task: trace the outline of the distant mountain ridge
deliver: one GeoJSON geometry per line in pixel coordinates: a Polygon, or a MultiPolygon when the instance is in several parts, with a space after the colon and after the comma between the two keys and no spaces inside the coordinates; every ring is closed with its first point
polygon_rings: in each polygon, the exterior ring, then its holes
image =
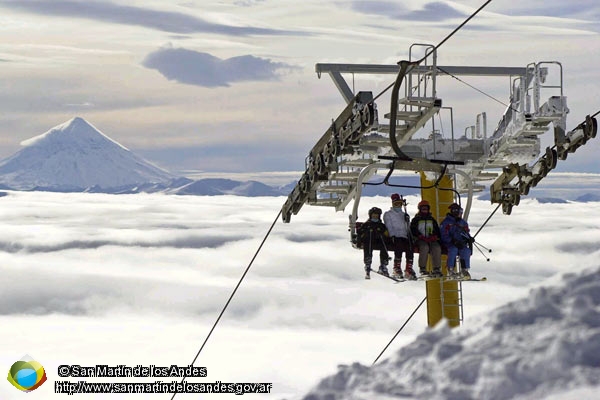
{"type": "MultiPolygon", "coordinates": [[[[24,147],[16,153],[0,162],[0,189],[6,190],[105,193],[121,194],[162,192],[167,194],[212,196],[217,195],[260,196],[286,196],[293,190],[296,181],[283,186],[272,186],[256,181],[239,181],[228,179],[211,178],[195,180],[177,176],[152,164],[109,137],[83,118],[76,117],[54,127],[42,134],[21,142],[24,147]]],[[[382,186],[367,186],[364,190],[364,195],[388,194],[399,190],[382,186]]],[[[405,182],[415,186],[418,182],[414,179],[405,182]]],[[[401,182],[405,181],[405,177],[400,177],[401,182]]],[[[416,193],[415,189],[407,191],[416,193]]]]}
{"type": "MultiPolygon", "coordinates": [[[[228,179],[210,178],[194,180],[178,176],[156,166],[131,151],[103,133],[83,118],[76,117],[42,134],[21,142],[23,149],[0,162],[0,190],[107,193],[118,194],[149,193],[161,193],[181,195],[201,195],[205,196],[230,195],[255,197],[260,196],[288,196],[297,183],[291,182],[282,186],[274,186],[255,181],[239,181],[228,179]]],[[[419,174],[390,177],[390,186],[383,184],[382,176],[374,176],[369,183],[363,186],[362,196],[388,196],[395,192],[404,195],[420,195],[419,174]]],[[[600,193],[594,192],[594,188],[585,187],[585,192],[579,193],[575,201],[600,201],[600,193]]],[[[562,201],[555,196],[540,195],[541,202],[556,202],[562,201]]],[[[483,194],[479,199],[489,199],[489,194],[483,194]]],[[[529,197],[537,197],[533,190],[529,197]]]]}
{"type": "Polygon", "coordinates": [[[174,194],[187,195],[223,195],[227,194],[253,197],[258,196],[282,196],[284,193],[277,188],[255,181],[247,181],[243,182],[228,179],[209,178],[193,181],[177,189],[174,194]]]}
{"type": "Polygon", "coordinates": [[[240,182],[227,179],[207,179],[193,180],[175,175],[152,164],[109,137],[81,117],[76,117],[66,122],[56,126],[41,135],[22,141],[23,149],[0,162],[0,189],[7,190],[106,193],[122,194],[127,193],[147,193],[164,192],[169,194],[198,195],[283,196],[290,192],[255,181],[240,182]]]}

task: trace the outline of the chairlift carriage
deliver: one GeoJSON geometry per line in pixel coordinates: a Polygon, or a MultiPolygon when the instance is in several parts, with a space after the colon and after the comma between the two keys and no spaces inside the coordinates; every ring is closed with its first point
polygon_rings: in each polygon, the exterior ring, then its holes
{"type": "MultiPolygon", "coordinates": [[[[473,193],[485,189],[483,182],[489,181],[490,199],[497,207],[479,229],[475,236],[500,207],[507,214],[556,166],[597,134],[597,113],[590,115],[569,132],[566,128],[566,117],[569,111],[563,89],[563,68],[558,61],[535,62],[522,67],[437,66],[437,50],[492,0],[488,0],[436,46],[418,43],[410,46],[408,61],[401,61],[396,65],[347,64],[316,64],[316,71],[319,77],[324,73],[328,73],[347,104],[309,152],[305,162],[305,170],[284,204],[244,272],[192,362],[194,364],[249,270],[280,216],[286,224],[305,204],[330,207],[341,212],[353,201],[352,211],[349,217],[350,243],[355,238],[359,206],[363,187],[379,169],[386,173],[382,183],[391,185],[389,179],[395,170],[411,171],[420,173],[421,197],[429,202],[432,216],[438,221],[451,203],[461,203],[461,194],[466,196],[463,218],[468,219],[473,193]],[[474,116],[475,124],[466,128],[462,137],[455,138],[453,108],[443,105],[442,98],[438,96],[438,80],[450,77],[464,83],[460,76],[493,77],[508,77],[510,81],[509,102],[495,129],[488,134],[486,113],[482,112],[474,116]],[[396,74],[395,81],[375,97],[371,91],[353,92],[342,74],[396,74]],[[450,139],[435,129],[434,120],[442,112],[449,112],[451,129],[450,139]],[[380,113],[376,101],[391,88],[390,109],[382,115],[389,123],[379,124],[380,113]],[[553,145],[541,151],[541,139],[553,126],[553,145]],[[424,138],[415,137],[431,121],[432,130],[424,138]]],[[[425,281],[426,295],[392,339],[397,336],[426,300],[429,325],[433,326],[445,317],[451,327],[459,326],[463,318],[462,280],[446,279],[445,260],[442,256],[442,276],[425,281]]],[[[390,341],[376,359],[374,365],[391,343],[390,341]]]]}
{"type": "MultiPolygon", "coordinates": [[[[566,130],[567,98],[564,94],[562,65],[556,61],[533,62],[523,67],[441,66],[437,64],[437,46],[417,43],[409,47],[409,60],[393,65],[349,64],[315,64],[318,77],[328,73],[347,104],[310,151],[305,161],[305,170],[281,210],[282,220],[288,224],[304,205],[331,207],[342,212],[353,201],[349,222],[351,242],[355,242],[358,212],[363,186],[380,170],[386,174],[382,183],[391,185],[389,179],[395,170],[420,172],[421,197],[429,201],[434,218],[439,221],[451,203],[461,203],[461,195],[465,195],[464,220],[468,219],[473,193],[485,189],[482,183],[489,182],[491,203],[500,206],[504,214],[510,214],[514,206],[554,168],[559,160],[564,160],[598,133],[595,115],[588,116],[572,130],[566,130]],[[444,106],[438,84],[450,77],[462,81],[463,76],[490,77],[508,77],[510,81],[509,102],[497,126],[488,134],[486,113],[482,112],[472,117],[476,124],[466,128],[462,137],[455,137],[452,107],[444,106]],[[377,101],[383,92],[375,97],[371,91],[353,92],[342,74],[396,75],[391,94],[390,107],[382,116],[390,122],[380,123],[381,109],[377,101]],[[451,124],[450,138],[445,138],[435,129],[434,118],[449,112],[451,124]],[[541,137],[553,131],[554,144],[541,151],[541,137]],[[426,131],[430,121],[433,128],[425,138],[414,137],[419,132],[426,131]]],[[[443,279],[426,280],[429,325],[433,327],[441,318],[447,318],[451,326],[458,326],[462,320],[462,282],[443,279]]]]}

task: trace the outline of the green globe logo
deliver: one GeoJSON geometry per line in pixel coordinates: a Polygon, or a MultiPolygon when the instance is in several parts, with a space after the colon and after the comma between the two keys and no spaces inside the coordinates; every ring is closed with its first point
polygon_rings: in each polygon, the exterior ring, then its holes
{"type": "Polygon", "coordinates": [[[10,383],[18,389],[25,392],[29,392],[34,390],[41,386],[47,379],[45,371],[42,365],[38,362],[34,360],[29,356],[24,356],[21,360],[14,363],[10,368],[7,379],[10,383]]]}

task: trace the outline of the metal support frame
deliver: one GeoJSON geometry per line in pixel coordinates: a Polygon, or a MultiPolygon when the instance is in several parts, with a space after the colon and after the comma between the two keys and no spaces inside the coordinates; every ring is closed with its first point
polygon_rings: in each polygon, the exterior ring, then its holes
{"type": "MultiPolygon", "coordinates": [[[[459,282],[455,280],[434,279],[426,281],[428,321],[428,326],[432,327],[436,325],[441,319],[446,318],[451,327],[459,326],[462,320],[461,308],[462,298],[462,292],[458,287],[459,282]]],[[[437,188],[423,189],[421,191],[422,198],[430,203],[430,209],[434,218],[439,221],[442,215],[441,211],[447,209],[447,206],[454,202],[453,181],[449,175],[445,175],[440,181],[437,188]]],[[[431,186],[434,182],[426,177],[425,173],[421,173],[421,186],[427,187],[431,186]]],[[[442,272],[446,275],[446,256],[442,255],[441,262],[442,272]]],[[[428,259],[428,268],[432,268],[431,259],[428,259]]],[[[419,254],[419,258],[423,255],[419,254]]]]}
{"type": "Polygon", "coordinates": [[[354,97],[354,94],[339,71],[330,71],[329,74],[335,85],[338,89],[342,95],[346,103],[350,103],[354,97]]]}
{"type": "Polygon", "coordinates": [[[467,203],[465,207],[463,207],[463,219],[467,222],[472,203],[473,193],[473,182],[471,178],[468,174],[463,171],[456,169],[455,168],[452,172],[459,175],[464,178],[467,183],[467,203]]]}
{"type": "Polygon", "coordinates": [[[355,225],[358,218],[358,210],[360,202],[364,180],[367,179],[375,173],[378,168],[384,168],[388,169],[391,168],[391,164],[387,163],[373,163],[362,169],[357,180],[353,206],[352,213],[350,216],[350,224],[349,226],[352,238],[355,233],[355,225]]]}
{"type": "MultiPolygon", "coordinates": [[[[341,74],[345,73],[362,74],[389,74],[398,75],[400,69],[400,65],[368,64],[347,64],[317,63],[315,67],[316,72],[319,78],[322,73],[328,73],[338,89],[347,103],[351,101],[354,96],[352,91],[347,83],[341,74]]],[[[497,67],[475,66],[449,66],[419,65],[412,68],[410,72],[413,74],[424,75],[437,73],[438,77],[446,75],[463,76],[526,76],[529,68],[519,67],[497,67]]]]}
{"type": "MultiPolygon", "coordinates": [[[[462,218],[468,221],[474,189],[484,188],[474,182],[493,178],[497,175],[483,170],[502,168],[502,174],[490,185],[491,203],[501,203],[504,214],[510,214],[512,207],[519,204],[521,194],[525,195],[561,161],[597,134],[598,121],[590,115],[572,131],[566,134],[566,115],[569,111],[563,92],[563,73],[561,64],[553,61],[534,62],[524,67],[437,66],[436,47],[426,44],[413,44],[409,51],[409,61],[401,61],[395,65],[349,64],[316,64],[315,69],[319,78],[324,73],[328,73],[347,105],[308,155],[305,172],[282,208],[282,217],[285,223],[305,204],[333,206],[340,212],[354,199],[354,205],[349,220],[352,244],[356,247],[356,227],[363,184],[380,168],[390,170],[383,183],[387,184],[394,169],[416,170],[421,172],[421,197],[429,202],[433,217],[438,221],[465,184],[468,195],[462,218]],[[472,129],[472,139],[455,139],[452,107],[450,113],[452,129],[451,160],[437,160],[422,156],[426,146],[411,145],[421,151],[421,156],[409,157],[401,149],[442,107],[442,101],[436,95],[436,78],[442,76],[510,77],[510,102],[497,126],[488,137],[486,113],[479,113],[472,129]],[[354,74],[392,74],[396,76],[391,95],[390,113],[383,116],[390,119],[389,127],[379,124],[376,101],[391,85],[375,98],[371,92],[354,93],[354,74]],[[539,154],[539,136],[545,133],[550,122],[554,125],[555,145],[530,167],[529,163],[539,154]],[[560,85],[545,84],[549,69],[546,64],[557,64],[560,70],[560,85]],[[421,59],[412,62],[413,46],[421,46],[433,50],[421,59]],[[551,97],[541,105],[541,89],[560,89],[559,95],[551,97]],[[352,74],[352,90],[343,76],[344,73],[352,74]],[[446,173],[449,164],[464,166],[446,173]],[[433,171],[437,178],[432,180],[424,171],[433,171]],[[404,98],[400,98],[399,91],[404,80],[404,98]],[[432,66],[425,60],[432,54],[432,66]],[[319,197],[319,192],[330,196],[326,198],[319,197]]],[[[451,327],[459,326],[463,319],[462,282],[456,280],[432,279],[426,281],[428,324],[431,328],[444,318],[451,327]]],[[[432,137],[419,143],[433,142],[433,158],[437,158],[438,150],[435,133],[435,124],[432,119],[432,137]]],[[[447,276],[447,256],[441,256],[442,275],[447,276]]],[[[406,145],[408,154],[418,152],[406,145]]],[[[433,266],[428,259],[427,267],[431,271],[433,266]]]]}

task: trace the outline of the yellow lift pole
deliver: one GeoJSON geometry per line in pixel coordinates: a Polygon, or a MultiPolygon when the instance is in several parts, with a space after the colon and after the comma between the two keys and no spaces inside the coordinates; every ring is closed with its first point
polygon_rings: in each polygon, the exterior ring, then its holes
{"type": "MultiPolygon", "coordinates": [[[[433,327],[443,318],[447,319],[450,326],[453,327],[459,326],[461,321],[461,315],[462,293],[459,288],[459,282],[455,280],[447,281],[443,279],[431,279],[426,282],[427,309],[428,319],[428,326],[433,327]]],[[[430,204],[430,208],[432,215],[440,225],[448,210],[448,206],[454,202],[453,181],[450,176],[444,175],[438,184],[438,188],[425,189],[421,189],[421,195],[423,200],[427,200],[430,204]]],[[[437,179],[428,179],[425,173],[421,171],[421,187],[429,187],[433,185],[437,179]]],[[[446,263],[447,255],[442,255],[441,265],[444,276],[447,275],[446,263]]],[[[433,267],[430,256],[427,266],[430,272],[433,267]]]]}

